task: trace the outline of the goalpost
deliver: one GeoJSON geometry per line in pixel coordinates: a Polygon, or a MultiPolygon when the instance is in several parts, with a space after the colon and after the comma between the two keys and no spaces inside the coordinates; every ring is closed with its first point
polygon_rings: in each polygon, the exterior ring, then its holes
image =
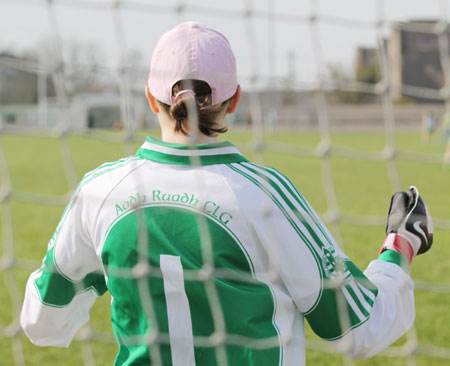
{"type": "MultiPolygon", "coordinates": [[[[304,6],[308,9],[300,14],[294,14],[274,0],[260,1],[244,0],[220,6],[205,1],[79,0],[23,0],[20,6],[30,6],[46,16],[44,23],[50,36],[49,48],[37,59],[18,58],[0,54],[0,83],[3,71],[12,70],[36,76],[37,104],[33,106],[0,105],[0,191],[2,242],[0,252],[0,283],[4,310],[0,311],[0,342],[10,347],[11,362],[19,366],[27,364],[24,348],[26,340],[18,323],[25,283],[24,274],[36,269],[45,250],[45,243],[33,243],[29,250],[35,251],[34,260],[17,255],[25,250],[18,247],[20,211],[35,205],[62,208],[60,212],[79,183],[80,171],[75,162],[73,138],[87,137],[92,141],[123,144],[128,155],[134,154],[147,129],[157,126],[141,97],[148,71],[136,63],[137,55],[130,55],[129,36],[125,14],[134,13],[160,16],[162,26],[150,38],[154,39],[177,22],[197,17],[211,17],[211,27],[216,22],[223,26],[228,21],[239,22],[246,54],[236,53],[237,59],[245,59],[244,74],[237,75],[244,88],[243,107],[233,121],[232,130],[235,135],[251,133],[251,142],[236,145],[251,153],[257,162],[264,163],[268,153],[284,154],[303,159],[313,159],[321,176],[320,188],[324,209],[318,211],[340,246],[344,247],[343,225],[361,229],[365,227],[382,228],[385,224],[384,212],[373,215],[361,215],[341,208],[339,192],[336,188],[336,160],[385,164],[391,193],[404,189],[413,177],[407,171],[406,165],[415,163],[440,168],[443,179],[435,182],[438,192],[447,183],[450,172],[443,163],[444,147],[440,148],[436,139],[423,144],[433,144],[430,153],[423,148],[414,152],[404,148],[405,144],[396,138],[398,131],[413,131],[410,138],[419,139],[421,104],[399,105],[394,103],[396,91],[413,99],[437,103],[429,106],[433,113],[443,113],[450,108],[450,63],[448,11],[448,1],[439,1],[441,18],[433,22],[412,22],[401,26],[402,32],[432,36],[436,38],[442,84],[439,88],[410,85],[399,76],[405,70],[394,69],[394,55],[390,53],[386,37],[395,24],[386,19],[384,0],[373,0],[375,12],[371,21],[333,16],[323,10],[321,0],[311,0],[304,6]],[[323,25],[355,31],[369,30],[375,35],[378,79],[371,83],[333,76],[328,70],[321,31],[323,25]],[[67,58],[67,40],[64,36],[62,20],[67,11],[109,13],[110,36],[116,47],[114,63],[110,60],[103,65],[97,62],[78,64],[67,58]],[[31,137],[47,139],[58,148],[56,159],[61,163],[67,184],[65,192],[39,192],[21,189],[20,176],[30,177],[23,173],[24,165],[15,161],[21,157],[11,155],[11,137],[31,137]],[[277,33],[283,29],[298,26],[309,34],[311,74],[301,80],[292,53],[285,58],[277,55],[277,33]],[[68,88],[74,90],[77,76],[69,75],[69,71],[112,76],[117,80],[118,92],[95,97],[69,95],[68,88]],[[333,138],[334,132],[357,133],[372,130],[384,134],[383,146],[372,149],[358,149],[337,143],[333,138]],[[311,134],[314,144],[303,145],[271,138],[275,132],[292,130],[311,134]],[[365,94],[373,102],[369,105],[342,106],[331,99],[365,94]],[[118,130],[113,133],[92,127],[103,114],[115,119],[110,127],[118,130]],[[277,74],[279,62],[285,62],[289,69],[287,77],[277,74]],[[283,100],[291,99],[295,101],[283,110],[283,100]],[[379,122],[375,127],[364,120],[369,117],[379,122]],[[47,98],[50,85],[54,90],[54,98],[47,98]],[[251,126],[242,123],[250,117],[251,126]],[[354,124],[345,126],[346,119],[354,124]]],[[[413,327],[402,344],[392,346],[382,353],[382,357],[403,357],[408,365],[421,364],[422,360],[435,359],[439,362],[450,362],[450,347],[428,343],[413,327]]],[[[102,364],[95,355],[94,344],[113,344],[112,332],[97,332],[88,324],[76,336],[80,340],[84,365],[102,364]]],[[[444,264],[429,277],[443,279],[436,281],[415,276],[416,290],[425,296],[441,294],[446,299],[450,299],[450,283],[444,276],[449,266],[444,264]]],[[[436,208],[436,215],[430,206],[436,230],[445,238],[450,238],[450,216],[448,209],[436,208]]],[[[306,350],[330,354],[334,351],[318,338],[307,337],[306,350]]],[[[224,339],[208,340],[216,343],[218,359],[222,360],[224,339]]],[[[444,324],[449,319],[445,311],[436,314],[444,324]]],[[[10,5],[14,1],[0,0],[0,11],[10,5]]],[[[213,314],[218,320],[223,316],[218,304],[213,314]]],[[[210,289],[212,303],[219,304],[214,289],[210,289]]],[[[371,198],[384,201],[387,212],[389,196],[371,198]]],[[[344,357],[343,365],[351,365],[359,363],[344,357]]],[[[447,244],[436,235],[436,247],[447,244]]],[[[377,247],[367,247],[375,259],[377,247]]],[[[345,250],[352,249],[352,241],[346,240],[345,250]]],[[[53,230],[57,222],[50,222],[48,230],[53,230]]],[[[381,228],[378,244],[382,244],[383,232],[381,228]]],[[[217,335],[227,335],[223,327],[217,335]]],[[[158,339],[167,343],[162,333],[158,339]]],[[[417,314],[425,310],[418,305],[417,314]]],[[[210,243],[205,239],[206,253],[210,243]]]]}

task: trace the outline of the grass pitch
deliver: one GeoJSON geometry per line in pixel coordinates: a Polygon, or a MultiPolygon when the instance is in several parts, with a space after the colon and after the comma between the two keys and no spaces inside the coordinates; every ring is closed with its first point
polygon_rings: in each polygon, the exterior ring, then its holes
{"type": "MultiPolygon", "coordinates": [[[[382,151],[385,146],[385,136],[381,133],[341,133],[332,135],[333,149],[346,148],[351,153],[347,156],[332,154],[324,159],[311,154],[321,138],[315,133],[278,133],[265,136],[267,148],[256,152],[251,148],[252,134],[243,132],[231,132],[224,137],[236,144],[249,159],[274,167],[287,175],[322,216],[329,211],[329,197],[324,185],[330,166],[332,177],[332,190],[336,194],[339,211],[345,215],[361,217],[385,217],[393,189],[390,173],[397,171],[402,190],[413,184],[418,187],[434,219],[450,220],[450,168],[438,162],[430,163],[414,160],[396,159],[394,163],[363,158],[368,154],[382,151]],[[272,144],[278,144],[285,148],[291,145],[311,148],[310,154],[302,155],[275,151],[272,144]]],[[[49,137],[2,136],[0,142],[5,154],[13,192],[23,192],[41,195],[39,202],[32,202],[16,194],[1,205],[3,243],[0,247],[0,257],[4,257],[13,249],[15,258],[32,261],[38,266],[46,251],[46,246],[65,207],[52,203],[52,197],[65,195],[73,186],[66,176],[68,165],[63,152],[65,147],[69,148],[75,174],[78,180],[88,171],[107,161],[114,161],[138,149],[146,136],[142,133],[131,146],[82,136],[71,136],[67,140],[49,137]],[[7,239],[12,226],[13,247],[9,248],[7,239]],[[7,220],[10,212],[12,219],[12,225],[7,220]]],[[[450,262],[450,231],[439,227],[435,230],[434,248],[428,253],[414,260],[412,276],[421,286],[416,292],[416,333],[402,338],[395,345],[397,349],[417,335],[419,346],[414,357],[418,366],[448,365],[450,360],[428,352],[430,346],[440,348],[449,353],[450,319],[448,312],[450,304],[449,282],[450,262]],[[422,284],[445,285],[443,290],[428,288],[422,284]]],[[[17,265],[13,269],[0,271],[0,337],[0,365],[14,365],[18,354],[23,353],[27,365],[83,365],[91,353],[96,365],[112,365],[117,348],[115,344],[96,340],[85,345],[80,341],[74,341],[69,349],[34,347],[25,336],[14,339],[5,335],[5,329],[17,320],[26,280],[31,270],[17,265]]],[[[358,224],[344,220],[328,226],[352,260],[363,270],[376,255],[384,238],[384,224],[378,221],[358,224]]],[[[439,158],[445,148],[437,141],[421,145],[419,133],[399,133],[396,137],[398,149],[425,157],[439,158]]],[[[348,365],[343,356],[310,349],[324,344],[307,328],[307,365],[348,365]]],[[[98,299],[91,312],[91,325],[95,332],[112,334],[109,316],[109,295],[105,295],[98,299]]],[[[403,366],[410,365],[408,358],[382,355],[371,359],[354,361],[355,366],[386,365],[403,366]]],[[[1,174],[2,184],[6,183],[6,176],[1,174]]],[[[150,132],[152,136],[159,138],[157,133],[150,132]]]]}

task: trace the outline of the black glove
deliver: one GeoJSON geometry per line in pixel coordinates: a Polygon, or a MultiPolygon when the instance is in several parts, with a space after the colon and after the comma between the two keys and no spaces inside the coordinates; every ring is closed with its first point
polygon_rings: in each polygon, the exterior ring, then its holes
{"type": "Polygon", "coordinates": [[[387,236],[382,248],[381,252],[388,249],[395,250],[405,255],[410,262],[415,255],[424,253],[430,249],[433,241],[433,224],[426,205],[415,186],[411,186],[407,192],[397,192],[392,197],[387,219],[386,232],[387,236]]]}

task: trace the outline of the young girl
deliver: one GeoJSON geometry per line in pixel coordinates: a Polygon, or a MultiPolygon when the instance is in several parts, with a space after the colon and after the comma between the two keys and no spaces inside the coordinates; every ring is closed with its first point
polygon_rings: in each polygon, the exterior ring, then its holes
{"type": "Polygon", "coordinates": [[[153,365],[196,366],[305,365],[304,319],[308,321],[314,331],[341,352],[357,357],[370,357],[385,348],[408,330],[414,321],[413,282],[408,273],[409,264],[414,256],[429,249],[432,242],[432,225],[425,205],[414,186],[393,196],[388,216],[387,235],[380,256],[362,273],[340,249],[314,210],[286,177],[274,169],[251,163],[229,142],[217,143],[217,136],[227,130],[223,118],[237,108],[241,92],[236,76],[235,58],[228,42],[223,35],[198,23],[188,22],[179,25],[162,36],[153,54],[146,94],[152,111],[158,116],[162,132],[162,142],[148,137],[135,156],[103,165],[84,176],[52,239],[42,267],[31,275],[27,285],[21,320],[25,332],[33,343],[42,346],[69,346],[74,334],[89,319],[89,310],[96,298],[107,290],[111,293],[111,321],[119,347],[115,365],[153,365]]]}

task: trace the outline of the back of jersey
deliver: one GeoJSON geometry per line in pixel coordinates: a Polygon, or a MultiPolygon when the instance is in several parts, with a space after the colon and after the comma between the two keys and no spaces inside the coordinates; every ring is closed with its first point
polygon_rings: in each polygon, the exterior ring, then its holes
{"type": "MultiPolygon", "coordinates": [[[[136,159],[126,167],[110,172],[95,183],[100,190],[106,181],[113,182],[111,191],[102,203],[95,226],[96,238],[107,277],[107,286],[112,296],[112,317],[113,327],[120,349],[116,361],[117,365],[139,364],[188,365],[216,365],[226,363],[232,365],[278,365],[283,354],[275,319],[276,305],[271,287],[267,281],[261,281],[261,276],[266,276],[266,269],[261,265],[264,255],[246,219],[237,197],[244,187],[231,167],[234,161],[217,164],[169,164],[147,159],[136,159]]],[[[253,191],[247,187],[248,195],[253,191]]]]}

